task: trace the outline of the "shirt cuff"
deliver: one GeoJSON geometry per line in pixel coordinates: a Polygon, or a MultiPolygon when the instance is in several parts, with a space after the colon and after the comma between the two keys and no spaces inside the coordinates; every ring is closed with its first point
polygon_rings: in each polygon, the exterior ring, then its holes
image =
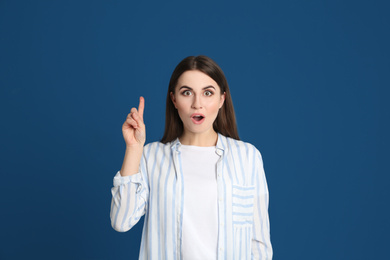
{"type": "Polygon", "coordinates": [[[134,183],[141,184],[142,180],[141,175],[141,173],[139,172],[133,175],[127,176],[121,176],[120,171],[118,171],[114,178],[113,183],[114,187],[116,187],[122,185],[128,184],[130,182],[134,183]]]}

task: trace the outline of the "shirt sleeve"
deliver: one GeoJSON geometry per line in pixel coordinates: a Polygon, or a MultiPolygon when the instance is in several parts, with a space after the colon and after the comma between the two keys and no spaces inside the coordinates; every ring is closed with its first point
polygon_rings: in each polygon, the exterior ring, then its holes
{"type": "Polygon", "coordinates": [[[254,213],[252,247],[252,259],[262,259],[271,260],[273,255],[272,245],[270,239],[270,228],[268,211],[269,197],[268,188],[265,175],[262,158],[260,153],[256,148],[256,156],[255,165],[256,169],[255,176],[255,182],[256,186],[254,203],[254,213]]]}
{"type": "MultiPolygon", "coordinates": [[[[147,208],[149,191],[146,178],[146,172],[141,170],[140,172],[130,176],[121,176],[119,170],[113,179],[113,188],[111,189],[112,197],[110,216],[112,226],[116,231],[123,232],[130,230],[139,220],[145,213],[147,208]]],[[[142,156],[140,169],[145,169],[145,160],[142,156]]]]}

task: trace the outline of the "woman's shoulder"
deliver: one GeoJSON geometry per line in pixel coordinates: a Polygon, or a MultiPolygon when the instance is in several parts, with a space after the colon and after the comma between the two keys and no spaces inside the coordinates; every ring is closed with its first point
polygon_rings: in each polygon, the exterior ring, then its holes
{"type": "Polygon", "coordinates": [[[144,151],[147,150],[147,151],[152,150],[157,150],[155,149],[161,150],[168,149],[172,148],[176,141],[169,142],[165,143],[163,143],[159,141],[155,141],[153,142],[147,143],[144,147],[144,151]]]}
{"type": "Polygon", "coordinates": [[[143,149],[143,158],[148,162],[152,162],[156,160],[164,160],[164,158],[169,158],[168,154],[170,154],[171,149],[171,145],[168,143],[165,144],[158,141],[154,141],[146,144],[143,149]]]}
{"type": "Polygon", "coordinates": [[[246,160],[260,162],[262,162],[262,156],[260,152],[256,147],[256,146],[248,142],[240,140],[237,140],[233,138],[224,136],[221,135],[221,143],[223,148],[226,152],[234,157],[239,156],[237,157],[246,160]]]}
{"type": "Polygon", "coordinates": [[[154,142],[147,143],[144,147],[144,149],[147,148],[145,149],[159,148],[163,147],[168,144],[164,144],[158,141],[154,141],[154,142]]]}
{"type": "Polygon", "coordinates": [[[225,136],[220,134],[219,136],[221,137],[221,144],[231,149],[252,149],[258,152],[258,150],[255,145],[252,144],[248,142],[242,140],[238,140],[230,137],[225,136]]]}

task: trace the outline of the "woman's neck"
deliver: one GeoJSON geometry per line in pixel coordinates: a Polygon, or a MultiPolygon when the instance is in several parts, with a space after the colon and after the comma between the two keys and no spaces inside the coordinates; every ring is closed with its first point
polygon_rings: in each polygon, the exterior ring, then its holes
{"type": "Polygon", "coordinates": [[[182,136],[180,137],[179,138],[181,144],[186,145],[200,146],[204,147],[211,146],[215,146],[217,142],[218,138],[218,134],[213,130],[211,132],[205,133],[194,133],[184,132],[182,136]]]}

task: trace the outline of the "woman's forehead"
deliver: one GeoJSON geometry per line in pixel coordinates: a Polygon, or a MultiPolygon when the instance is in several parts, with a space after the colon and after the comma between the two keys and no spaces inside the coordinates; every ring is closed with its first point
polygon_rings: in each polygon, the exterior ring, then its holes
{"type": "Polygon", "coordinates": [[[197,88],[203,89],[203,88],[208,86],[212,86],[216,88],[219,88],[218,84],[209,76],[206,74],[198,70],[188,70],[190,71],[185,71],[179,78],[176,87],[188,86],[189,87],[195,89],[199,89],[197,88]]]}

